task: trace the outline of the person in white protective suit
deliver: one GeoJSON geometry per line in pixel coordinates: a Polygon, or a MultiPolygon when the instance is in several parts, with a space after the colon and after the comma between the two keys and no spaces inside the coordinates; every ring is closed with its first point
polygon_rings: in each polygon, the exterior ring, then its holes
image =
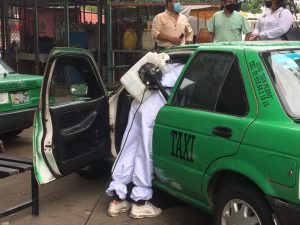
{"type": "MultiPolygon", "coordinates": [[[[126,129],[124,133],[121,145],[122,151],[118,156],[113,167],[112,180],[106,191],[108,195],[113,197],[113,201],[109,204],[108,213],[109,216],[116,216],[131,209],[130,216],[134,218],[154,217],[159,215],[162,211],[161,209],[154,206],[148,201],[152,198],[153,191],[152,188],[153,170],[152,153],[152,144],[153,128],[156,117],[159,110],[167,102],[159,90],[155,90],[142,104],[135,100],[132,102],[126,129]],[[133,200],[132,204],[126,201],[126,197],[128,192],[127,185],[132,182],[134,186],[129,197],[133,200]]],[[[169,72],[163,74],[162,80],[161,82],[163,87],[173,87],[185,64],[175,63],[173,64],[168,64],[169,72]]]]}

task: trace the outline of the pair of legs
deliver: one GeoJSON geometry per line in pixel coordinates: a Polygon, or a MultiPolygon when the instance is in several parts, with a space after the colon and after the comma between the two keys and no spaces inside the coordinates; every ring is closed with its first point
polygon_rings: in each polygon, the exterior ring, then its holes
{"type": "Polygon", "coordinates": [[[151,205],[146,201],[151,199],[153,194],[152,185],[153,173],[152,150],[152,139],[154,122],[159,109],[166,103],[159,91],[154,91],[146,101],[140,105],[140,103],[134,100],[132,103],[129,114],[127,126],[122,139],[121,150],[116,160],[112,170],[112,180],[106,192],[109,196],[114,196],[115,200],[111,203],[110,208],[112,204],[123,204],[125,209],[129,210],[125,201],[128,191],[127,186],[131,181],[134,185],[129,197],[133,200],[133,206],[131,212],[131,216],[135,218],[141,218],[141,212],[139,215],[135,215],[133,211],[138,211],[136,207],[144,207],[148,208],[148,212],[152,207],[152,213],[145,213],[149,216],[155,216],[161,212],[159,209],[151,205]]]}

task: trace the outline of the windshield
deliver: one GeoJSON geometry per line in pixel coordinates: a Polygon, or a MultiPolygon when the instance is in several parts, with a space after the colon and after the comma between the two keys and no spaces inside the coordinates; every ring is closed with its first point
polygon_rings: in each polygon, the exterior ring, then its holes
{"type": "Polygon", "coordinates": [[[300,50],[284,50],[282,51],[275,51],[271,52],[263,53],[264,59],[268,66],[272,76],[275,86],[275,88],[282,102],[285,109],[290,116],[295,117],[300,117],[300,50]]]}
{"type": "Polygon", "coordinates": [[[4,61],[0,59],[0,74],[9,73],[13,73],[14,71],[12,68],[7,65],[4,61]]]}

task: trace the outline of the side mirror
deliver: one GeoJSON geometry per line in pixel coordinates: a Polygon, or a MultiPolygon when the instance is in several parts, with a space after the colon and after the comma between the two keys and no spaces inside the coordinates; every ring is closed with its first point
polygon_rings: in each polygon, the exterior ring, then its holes
{"type": "Polygon", "coordinates": [[[81,83],[83,84],[74,84],[70,86],[70,93],[75,96],[78,97],[86,97],[88,93],[88,87],[86,83],[81,83]]]}

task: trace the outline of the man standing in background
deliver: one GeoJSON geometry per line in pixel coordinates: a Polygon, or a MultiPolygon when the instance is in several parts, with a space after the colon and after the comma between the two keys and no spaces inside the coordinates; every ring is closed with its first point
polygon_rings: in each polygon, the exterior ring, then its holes
{"type": "Polygon", "coordinates": [[[245,17],[243,17],[240,13],[236,11],[237,7],[236,0],[223,0],[224,9],[214,14],[209,22],[208,26],[208,30],[211,34],[214,42],[223,42],[242,41],[242,34],[245,34],[245,41],[249,40],[251,33],[251,29],[245,17]]]}
{"type": "Polygon", "coordinates": [[[166,11],[155,16],[152,23],[152,35],[156,43],[158,51],[159,50],[173,46],[187,44],[192,43],[193,39],[193,31],[190,25],[186,16],[180,13],[181,5],[179,0],[166,0],[166,11]]]}

